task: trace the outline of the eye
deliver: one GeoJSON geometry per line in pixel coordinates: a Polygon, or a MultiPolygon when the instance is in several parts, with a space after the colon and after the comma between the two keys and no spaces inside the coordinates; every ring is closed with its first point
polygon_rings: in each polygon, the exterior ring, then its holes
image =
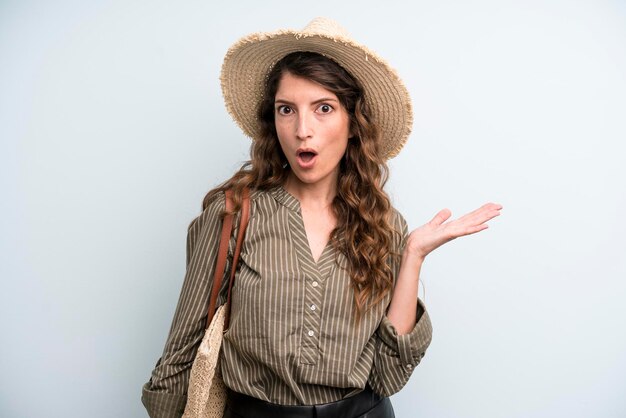
{"type": "Polygon", "coordinates": [[[318,108],[319,111],[324,114],[332,112],[334,110],[332,106],[328,104],[321,104],[318,108]]]}
{"type": "Polygon", "coordinates": [[[287,105],[281,105],[276,108],[276,109],[279,114],[284,115],[288,115],[292,113],[294,111],[287,105]]]}

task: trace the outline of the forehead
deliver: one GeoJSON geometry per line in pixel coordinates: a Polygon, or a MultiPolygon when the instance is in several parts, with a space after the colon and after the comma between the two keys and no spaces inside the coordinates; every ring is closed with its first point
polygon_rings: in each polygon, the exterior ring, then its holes
{"type": "Polygon", "coordinates": [[[294,75],[286,71],[281,77],[279,81],[275,99],[283,99],[287,100],[294,99],[300,99],[304,100],[309,99],[316,100],[322,97],[331,98],[337,100],[337,95],[320,84],[304,77],[294,75]]]}

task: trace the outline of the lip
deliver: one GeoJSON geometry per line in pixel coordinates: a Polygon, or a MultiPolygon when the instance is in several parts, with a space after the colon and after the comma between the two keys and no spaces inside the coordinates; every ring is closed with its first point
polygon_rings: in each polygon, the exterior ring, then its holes
{"type": "Polygon", "coordinates": [[[296,151],[296,159],[299,166],[303,169],[308,169],[313,167],[316,161],[318,153],[314,150],[310,148],[301,148],[296,151]],[[301,158],[301,154],[303,153],[306,152],[312,153],[315,155],[309,161],[305,161],[301,158]]]}

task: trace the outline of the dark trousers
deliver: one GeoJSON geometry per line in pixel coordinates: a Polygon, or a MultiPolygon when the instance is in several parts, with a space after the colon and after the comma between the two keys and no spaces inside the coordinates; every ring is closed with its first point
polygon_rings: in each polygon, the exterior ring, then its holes
{"type": "Polygon", "coordinates": [[[342,400],[325,404],[302,406],[281,405],[269,403],[249,396],[228,390],[228,397],[225,412],[223,418],[396,418],[389,398],[377,395],[368,386],[366,389],[358,394],[342,400]]]}

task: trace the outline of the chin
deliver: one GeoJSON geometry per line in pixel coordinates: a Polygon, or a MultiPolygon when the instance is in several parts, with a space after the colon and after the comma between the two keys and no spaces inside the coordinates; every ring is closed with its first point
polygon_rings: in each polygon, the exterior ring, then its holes
{"type": "Polygon", "coordinates": [[[304,175],[295,170],[292,170],[293,175],[295,180],[301,183],[308,184],[313,184],[318,182],[324,177],[319,175],[311,174],[304,174],[304,175]]]}
{"type": "Polygon", "coordinates": [[[295,178],[299,183],[308,184],[313,184],[319,181],[319,178],[312,177],[308,176],[304,176],[306,177],[296,175],[295,178]]]}

